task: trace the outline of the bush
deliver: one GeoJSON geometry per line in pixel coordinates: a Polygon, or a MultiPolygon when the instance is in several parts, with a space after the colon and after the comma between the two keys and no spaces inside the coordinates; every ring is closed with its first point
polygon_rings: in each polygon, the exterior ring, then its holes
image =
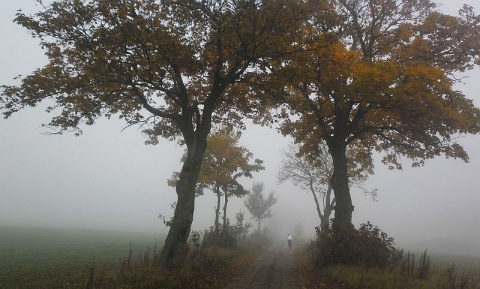
{"type": "Polygon", "coordinates": [[[396,258],[396,251],[394,247],[394,239],[388,236],[377,227],[374,227],[370,222],[360,225],[358,230],[352,227],[337,227],[331,226],[321,229],[317,227],[317,233],[316,240],[311,243],[315,263],[320,266],[332,264],[339,264],[352,265],[366,267],[378,267],[383,268],[396,258]]]}
{"type": "Polygon", "coordinates": [[[249,230],[252,225],[249,223],[244,223],[244,215],[241,211],[236,214],[236,224],[231,226],[229,218],[226,219],[226,224],[222,228],[217,230],[214,226],[210,227],[208,231],[207,229],[204,234],[205,242],[209,245],[214,245],[224,247],[234,247],[237,245],[237,241],[245,240],[249,230]]]}
{"type": "Polygon", "coordinates": [[[322,288],[335,288],[402,289],[406,288],[413,289],[480,289],[480,280],[478,275],[464,272],[458,272],[453,265],[444,270],[437,268],[432,268],[431,262],[426,250],[416,258],[415,254],[408,252],[404,254],[403,250],[394,249],[394,239],[389,237],[377,227],[368,222],[357,229],[353,227],[335,228],[331,226],[322,229],[318,228],[316,238],[308,247],[308,252],[313,254],[312,263],[308,263],[308,276],[305,284],[314,284],[319,282],[330,285],[322,288]]]}

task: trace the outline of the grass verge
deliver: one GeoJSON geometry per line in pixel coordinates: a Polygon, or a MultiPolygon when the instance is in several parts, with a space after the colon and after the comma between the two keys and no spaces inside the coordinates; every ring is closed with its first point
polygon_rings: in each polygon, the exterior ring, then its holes
{"type": "Polygon", "coordinates": [[[237,247],[231,248],[225,248],[217,246],[203,246],[199,248],[190,247],[185,258],[180,267],[175,270],[169,271],[162,270],[158,265],[158,252],[154,251],[149,251],[143,252],[134,257],[130,253],[127,259],[124,260],[121,265],[116,267],[90,268],[90,274],[87,282],[85,288],[89,289],[96,288],[121,288],[125,289],[168,288],[174,289],[181,288],[210,289],[222,288],[247,267],[251,263],[259,248],[246,242],[241,242],[237,247]]]}

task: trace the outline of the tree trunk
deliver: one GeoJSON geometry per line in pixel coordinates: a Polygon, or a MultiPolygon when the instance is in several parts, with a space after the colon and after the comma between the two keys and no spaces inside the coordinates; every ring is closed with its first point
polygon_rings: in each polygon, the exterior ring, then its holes
{"type": "Polygon", "coordinates": [[[177,267],[183,259],[189,234],[193,220],[195,199],[195,190],[200,170],[201,164],[207,143],[206,139],[207,135],[203,136],[197,136],[193,145],[188,146],[187,157],[184,163],[176,186],[176,190],[178,198],[172,223],[163,248],[161,254],[159,262],[163,268],[171,269],[177,267]]]}
{"type": "Polygon", "coordinates": [[[331,198],[332,188],[330,184],[329,184],[325,195],[324,210],[324,214],[322,215],[321,222],[321,227],[322,229],[330,227],[329,226],[330,219],[331,213],[333,208],[332,207],[331,198]]]}
{"type": "Polygon", "coordinates": [[[322,215],[320,205],[316,194],[314,188],[313,190],[313,185],[311,181],[310,183],[310,189],[313,196],[316,207],[317,213],[320,219],[320,225],[322,229],[324,225],[324,215],[322,215]]]}
{"type": "Polygon", "coordinates": [[[217,205],[215,211],[216,216],[215,217],[215,232],[218,232],[219,230],[219,217],[220,213],[221,197],[221,193],[219,189],[217,188],[215,192],[217,196],[217,205]]]}
{"type": "Polygon", "coordinates": [[[348,167],[346,153],[346,143],[343,141],[336,141],[329,147],[333,162],[333,172],[331,180],[331,185],[334,192],[336,203],[335,208],[335,213],[334,226],[341,227],[352,227],[352,216],[354,207],[353,207],[349,188],[348,167]]]}
{"type": "Polygon", "coordinates": [[[223,215],[223,230],[224,232],[227,228],[226,229],[227,223],[227,219],[226,215],[228,202],[228,195],[226,191],[224,193],[224,198],[223,215]]]}

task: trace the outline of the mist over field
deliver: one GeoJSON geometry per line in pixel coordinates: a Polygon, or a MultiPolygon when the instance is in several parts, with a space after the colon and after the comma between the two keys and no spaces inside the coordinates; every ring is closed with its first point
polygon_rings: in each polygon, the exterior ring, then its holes
{"type": "MultiPolygon", "coordinates": [[[[78,228],[143,232],[167,232],[158,214],[171,218],[173,211],[170,206],[177,199],[174,188],[167,186],[167,179],[180,168],[183,148],[164,139],[156,146],[145,145],[139,128],[131,127],[123,130],[125,124],[114,117],[110,120],[102,119],[92,126],[84,128],[84,134],[78,138],[71,134],[51,135],[41,125],[51,118],[45,111],[46,105],[23,110],[7,120],[0,119],[0,225],[78,228]]],[[[458,160],[439,158],[427,161],[424,167],[411,169],[408,159],[404,159],[404,171],[390,171],[376,157],[375,174],[366,182],[365,187],[378,189],[378,197],[374,200],[357,189],[351,189],[355,208],[353,220],[355,226],[370,221],[396,240],[397,246],[412,250],[427,250],[438,253],[480,256],[480,136],[470,136],[457,140],[464,146],[470,157],[470,164],[458,160]]],[[[312,196],[289,183],[277,184],[277,175],[281,160],[280,153],[292,140],[288,137],[283,137],[272,128],[260,127],[249,123],[240,141],[255,157],[263,160],[266,170],[254,173],[252,179],[241,179],[244,187],[250,189],[254,182],[264,182],[264,192],[274,191],[278,200],[272,209],[273,217],[264,222],[271,235],[286,239],[289,232],[295,237],[313,238],[319,222],[312,196]]],[[[3,41],[0,51],[0,84],[12,84],[17,74],[25,75],[46,62],[36,40],[31,38],[21,27],[12,23],[15,11],[20,8],[27,12],[37,11],[33,0],[4,1],[0,10],[0,36],[3,41]]],[[[197,198],[192,230],[203,230],[213,225],[216,200],[213,192],[205,191],[205,195],[197,198]]],[[[457,88],[480,107],[480,69],[467,72],[468,77],[457,88]]],[[[229,201],[229,218],[234,222],[236,213],[242,210],[249,216],[242,199],[233,198],[229,201]]],[[[454,14],[461,6],[457,1],[445,1],[442,10],[454,14]]],[[[463,0],[475,8],[480,13],[478,0],[463,0]]]]}

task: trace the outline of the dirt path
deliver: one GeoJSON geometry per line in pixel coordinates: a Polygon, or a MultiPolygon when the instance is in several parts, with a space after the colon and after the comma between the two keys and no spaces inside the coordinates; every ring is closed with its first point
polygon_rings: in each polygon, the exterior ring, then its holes
{"type": "Polygon", "coordinates": [[[293,249],[288,249],[286,242],[284,243],[277,243],[273,245],[258,257],[252,266],[246,269],[246,271],[223,289],[257,289],[265,289],[269,288],[276,289],[291,289],[300,288],[293,273],[294,256],[293,249]]]}

